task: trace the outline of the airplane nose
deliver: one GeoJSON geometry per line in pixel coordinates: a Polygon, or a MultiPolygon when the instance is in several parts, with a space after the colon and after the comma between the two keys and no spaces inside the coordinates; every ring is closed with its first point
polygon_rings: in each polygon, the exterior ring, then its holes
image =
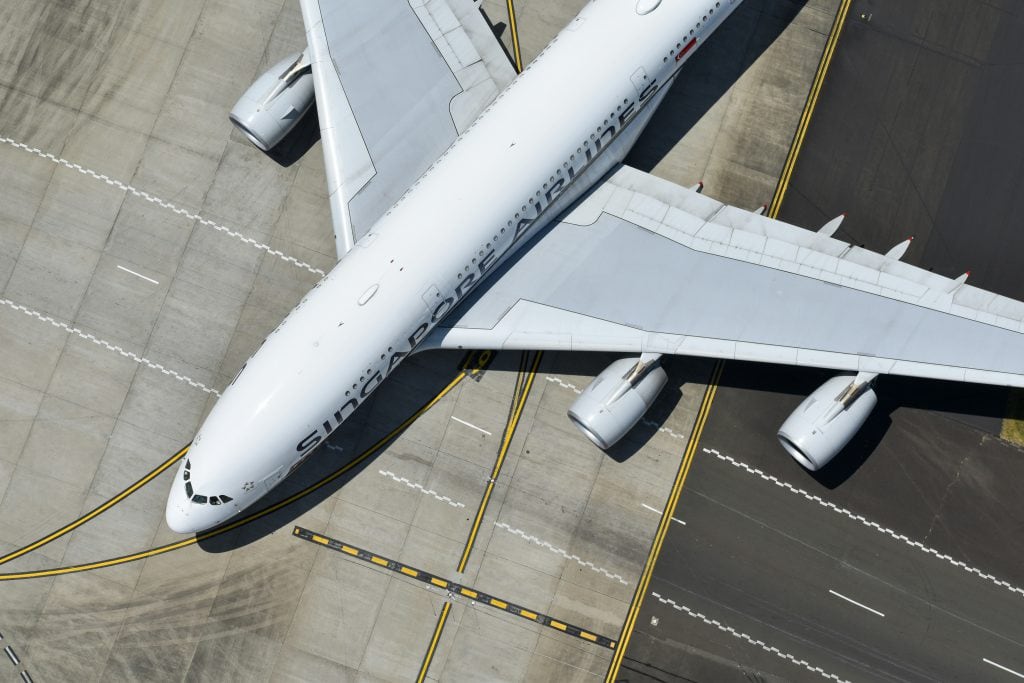
{"type": "Polygon", "coordinates": [[[181,484],[176,481],[168,497],[165,513],[166,523],[173,532],[184,534],[193,533],[197,530],[194,519],[190,519],[189,509],[190,502],[179,489],[181,484]]]}

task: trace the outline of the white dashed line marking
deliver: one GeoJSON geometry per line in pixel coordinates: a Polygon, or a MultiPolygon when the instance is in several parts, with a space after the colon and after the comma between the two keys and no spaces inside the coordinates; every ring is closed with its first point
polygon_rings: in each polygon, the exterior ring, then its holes
{"type": "MultiPolygon", "coordinates": [[[[644,503],[641,506],[659,515],[663,514],[663,510],[659,510],[655,508],[644,503]]],[[[672,516],[671,520],[677,522],[683,525],[686,525],[686,522],[672,516]]]]}
{"type": "Polygon", "coordinates": [[[577,394],[581,394],[583,392],[574,385],[566,382],[557,377],[550,376],[546,376],[546,379],[548,382],[555,383],[562,387],[570,390],[577,394]]]}
{"type": "Polygon", "coordinates": [[[230,236],[246,244],[320,276],[326,275],[323,271],[271,247],[198,215],[120,181],[77,164],[4,136],[0,136],[0,141],[65,167],[96,179],[142,199],[160,206],[182,216],[230,236]]]}
{"type": "Polygon", "coordinates": [[[451,419],[470,428],[489,436],[493,434],[492,433],[463,420],[459,419],[458,417],[452,416],[451,419]]]}
{"type": "Polygon", "coordinates": [[[1024,674],[1020,673],[1016,671],[986,658],[983,658],[982,661],[990,665],[1013,675],[1019,678],[1024,679],[1024,674]]]}
{"type": "Polygon", "coordinates": [[[67,324],[11,301],[7,299],[0,299],[0,304],[49,324],[64,331],[77,336],[132,360],[137,363],[158,371],[188,384],[205,392],[219,397],[220,393],[188,377],[129,351],[98,338],[77,328],[72,327],[67,324]]]}
{"type": "Polygon", "coordinates": [[[629,585],[629,583],[619,575],[612,573],[605,569],[596,565],[592,562],[582,560],[579,556],[567,553],[566,551],[536,537],[528,534],[523,530],[514,528],[507,524],[502,522],[496,522],[495,526],[505,530],[530,542],[546,549],[591,570],[601,574],[624,585],[629,585]]]}
{"type": "Polygon", "coordinates": [[[119,265],[117,267],[118,269],[142,279],[151,283],[155,285],[159,285],[158,281],[119,265]]]}
{"type": "Polygon", "coordinates": [[[663,597],[655,591],[650,594],[662,603],[667,605],[735,637],[745,641],[781,658],[838,683],[849,683],[835,674],[829,673],[822,669],[792,655],[781,651],[777,648],[721,623],[674,601],[663,597]]]}
{"type": "Polygon", "coordinates": [[[702,448],[703,451],[735,467],[800,496],[886,535],[895,540],[903,543],[935,557],[976,576],[1019,595],[1024,595],[1024,590],[994,576],[972,567],[963,562],[909,538],[851,511],[794,486],[762,471],[712,449],[702,448]]]}
{"type": "Polygon", "coordinates": [[[5,646],[4,651],[15,666],[20,665],[20,660],[15,653],[11,646],[5,646]]]}
{"type": "Polygon", "coordinates": [[[379,470],[379,474],[388,477],[397,482],[405,485],[424,494],[432,497],[453,507],[460,508],[464,508],[465,504],[454,501],[449,497],[439,495],[436,491],[427,489],[421,485],[411,481],[404,477],[400,477],[392,472],[384,470],[379,470]]]}
{"type": "Polygon", "coordinates": [[[830,594],[874,614],[880,617],[885,617],[885,614],[837,592],[831,589],[828,590],[830,594]]]}

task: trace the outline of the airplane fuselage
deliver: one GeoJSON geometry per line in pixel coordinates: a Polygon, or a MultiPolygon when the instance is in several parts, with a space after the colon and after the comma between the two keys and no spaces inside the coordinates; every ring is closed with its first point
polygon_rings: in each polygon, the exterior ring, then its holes
{"type": "Polygon", "coordinates": [[[167,505],[167,522],[175,531],[192,532],[215,526],[255,502],[289,474],[347,419],[448,314],[506,258],[575,202],[624,158],[664,96],[677,71],[741,0],[661,0],[598,0],[587,7],[451,146],[265,340],[209,413],[177,475],[167,505]]]}

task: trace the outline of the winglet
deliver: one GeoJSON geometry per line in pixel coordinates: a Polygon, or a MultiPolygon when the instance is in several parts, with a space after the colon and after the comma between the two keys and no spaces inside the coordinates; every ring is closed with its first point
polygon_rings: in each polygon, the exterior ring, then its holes
{"type": "Polygon", "coordinates": [[[844,212],[827,223],[818,230],[818,233],[826,237],[832,237],[838,229],[847,215],[845,212],[844,212]]]}
{"type": "Polygon", "coordinates": [[[954,280],[952,280],[950,285],[946,292],[950,293],[954,293],[963,287],[970,275],[970,271],[967,271],[960,276],[954,280]]]}
{"type": "Polygon", "coordinates": [[[887,252],[885,256],[899,261],[905,254],[914,238],[912,235],[905,240],[896,245],[887,252]]]}

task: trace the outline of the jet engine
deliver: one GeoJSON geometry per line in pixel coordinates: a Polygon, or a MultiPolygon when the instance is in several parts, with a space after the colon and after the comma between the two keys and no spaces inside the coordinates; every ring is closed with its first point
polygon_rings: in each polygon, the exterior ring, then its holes
{"type": "Polygon", "coordinates": [[[295,126],[307,112],[315,100],[314,85],[309,61],[304,51],[284,59],[259,77],[240,98],[229,114],[230,119],[256,147],[265,152],[276,146],[295,126]]]}
{"type": "Polygon", "coordinates": [[[857,375],[841,375],[831,378],[804,400],[782,425],[777,436],[784,449],[804,467],[811,471],[817,471],[833,459],[848,443],[865,422],[877,403],[877,398],[872,387],[877,374],[861,373],[857,375]]]}
{"type": "Polygon", "coordinates": [[[659,364],[660,354],[645,354],[639,358],[627,358],[616,361],[609,366],[586,388],[569,409],[568,416],[581,432],[601,449],[608,449],[621,439],[640,419],[650,407],[667,382],[667,374],[659,364]]]}

